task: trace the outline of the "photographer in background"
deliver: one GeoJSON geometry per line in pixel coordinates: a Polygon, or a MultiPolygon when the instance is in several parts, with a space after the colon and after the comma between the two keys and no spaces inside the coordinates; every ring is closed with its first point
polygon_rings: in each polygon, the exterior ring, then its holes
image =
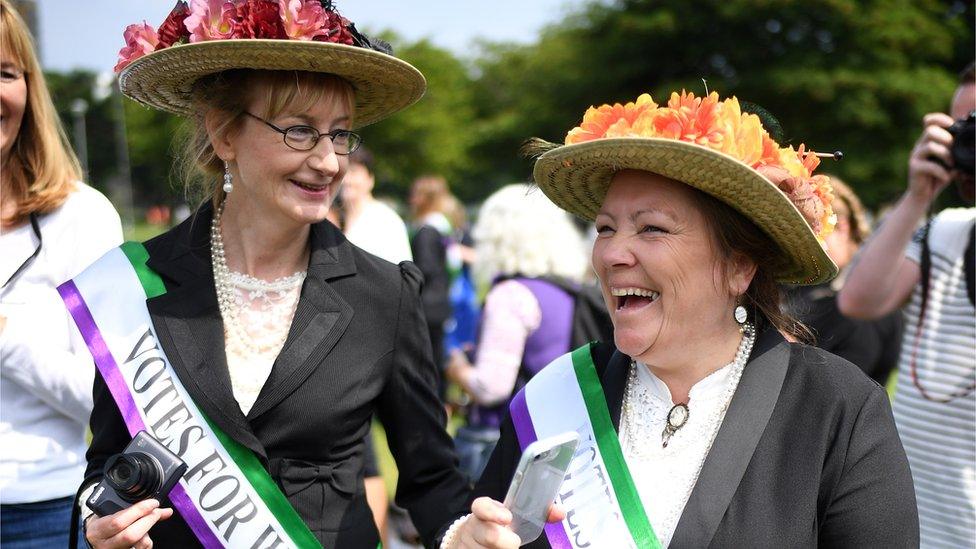
{"type": "Polygon", "coordinates": [[[870,241],[862,249],[838,298],[842,314],[859,318],[878,318],[905,305],[905,326],[893,412],[912,469],[919,512],[921,547],[976,547],[976,367],[976,310],[974,306],[974,223],[976,211],[973,207],[943,210],[919,231],[915,230],[941,191],[954,182],[962,198],[972,206],[974,198],[974,109],[976,105],[976,81],[972,64],[963,72],[949,114],[933,113],[923,117],[924,128],[910,156],[908,189],[870,241]]]}

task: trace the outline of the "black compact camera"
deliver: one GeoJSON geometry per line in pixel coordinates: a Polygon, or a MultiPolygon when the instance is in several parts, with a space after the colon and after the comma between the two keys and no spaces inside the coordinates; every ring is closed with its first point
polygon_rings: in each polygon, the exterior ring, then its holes
{"type": "Polygon", "coordinates": [[[122,453],[111,456],[105,463],[103,478],[87,501],[87,505],[99,516],[107,516],[127,508],[140,501],[152,498],[160,500],[166,496],[187,470],[186,463],[145,431],[140,431],[127,446],[122,453]]]}
{"type": "Polygon", "coordinates": [[[976,109],[966,117],[958,120],[948,129],[953,138],[952,146],[950,150],[953,162],[953,168],[964,174],[972,174],[976,169],[976,109]]]}

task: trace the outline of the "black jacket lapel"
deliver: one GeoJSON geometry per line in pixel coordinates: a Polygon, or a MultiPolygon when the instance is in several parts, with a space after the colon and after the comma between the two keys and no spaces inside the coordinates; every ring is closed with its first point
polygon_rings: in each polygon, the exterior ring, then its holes
{"type": "Polygon", "coordinates": [[[680,518],[671,541],[670,547],[708,547],[740,482],[776,404],[789,364],[790,346],[775,329],[767,329],[759,335],[753,353],[753,357],[747,364],[721,426],[703,465],[699,477],[680,518]]]}
{"type": "Polygon", "coordinates": [[[223,325],[216,296],[210,259],[209,232],[213,209],[208,204],[174,231],[146,244],[149,255],[147,265],[163,277],[167,287],[167,293],[146,301],[160,343],[181,382],[193,400],[208,418],[233,439],[245,445],[266,462],[265,449],[254,434],[233,395],[224,350],[223,325]]]}
{"type": "Polygon", "coordinates": [[[275,363],[267,380],[246,419],[253,421],[282,401],[307,379],[320,364],[345,331],[353,316],[353,309],[327,281],[354,274],[356,269],[351,246],[337,229],[326,221],[312,226],[311,241],[312,248],[308,272],[285,344],[275,363]]]}
{"type": "MultiPolygon", "coordinates": [[[[619,432],[619,426],[622,404],[632,358],[608,346],[612,353],[606,363],[607,367],[602,376],[602,384],[613,426],[619,432]]],[[[594,362],[599,365],[602,361],[596,356],[601,350],[598,346],[594,351],[594,362]]]]}

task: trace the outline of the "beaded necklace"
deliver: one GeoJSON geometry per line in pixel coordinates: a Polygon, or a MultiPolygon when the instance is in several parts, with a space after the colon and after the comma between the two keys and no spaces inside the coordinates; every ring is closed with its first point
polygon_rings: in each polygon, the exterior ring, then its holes
{"type": "MultiPolygon", "coordinates": [[[[722,404],[710,423],[706,432],[710,440],[713,440],[726,410],[737,387],[746,363],[750,355],[755,339],[755,328],[750,322],[743,325],[743,334],[733,361],[725,366],[731,366],[728,382],[722,397],[722,404]]],[[[639,429],[643,424],[636,408],[645,404],[646,396],[639,394],[637,379],[637,364],[632,359],[623,404],[623,419],[630,429],[639,429]]],[[[666,448],[671,439],[687,422],[691,415],[691,411],[686,403],[679,403],[672,407],[668,413],[665,429],[662,433],[662,446],[666,448]]],[[[635,445],[634,450],[637,457],[646,456],[646,452],[641,452],[642,445],[635,445]]]]}
{"type": "Polygon", "coordinates": [[[244,307],[243,299],[236,294],[235,288],[245,291],[253,299],[265,297],[270,300],[269,294],[276,294],[280,296],[305,282],[306,272],[302,271],[268,282],[245,274],[230,271],[227,266],[220,225],[224,202],[214,212],[211,228],[211,255],[213,267],[215,288],[219,307],[226,331],[228,347],[239,348],[242,354],[252,356],[272,353],[277,354],[287,337],[288,330],[280,330],[278,334],[259,343],[248,333],[241,317],[241,311],[244,307]]]}

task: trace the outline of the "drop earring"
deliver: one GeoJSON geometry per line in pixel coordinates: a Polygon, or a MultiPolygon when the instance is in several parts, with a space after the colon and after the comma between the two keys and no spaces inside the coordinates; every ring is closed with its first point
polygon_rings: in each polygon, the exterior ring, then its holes
{"type": "Polygon", "coordinates": [[[223,178],[224,182],[222,188],[226,195],[233,191],[233,179],[232,175],[229,170],[229,165],[225,160],[224,164],[225,166],[225,170],[223,178]]]}
{"type": "Polygon", "coordinates": [[[734,319],[739,325],[740,332],[743,332],[745,324],[748,318],[747,309],[742,305],[737,305],[734,310],[734,319]]]}

